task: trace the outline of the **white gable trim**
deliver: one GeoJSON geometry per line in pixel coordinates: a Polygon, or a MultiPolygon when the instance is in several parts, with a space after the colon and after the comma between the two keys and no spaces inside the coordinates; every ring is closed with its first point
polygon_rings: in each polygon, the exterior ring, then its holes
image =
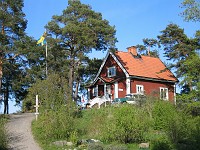
{"type": "Polygon", "coordinates": [[[108,58],[109,54],[110,54],[117,63],[122,70],[125,74],[128,79],[129,75],[128,73],[123,66],[118,60],[114,54],[110,52],[108,52],[104,59],[98,72],[95,78],[93,83],[96,82],[105,64],[108,58]]]}
{"type": "Polygon", "coordinates": [[[125,68],[123,66],[118,60],[114,54],[110,52],[110,53],[113,58],[117,63],[125,74],[128,79],[129,75],[125,68]]]}
{"type": "Polygon", "coordinates": [[[104,80],[103,80],[99,77],[97,77],[93,82],[94,85],[98,80],[100,80],[104,83],[105,83],[104,80]]]}
{"type": "Polygon", "coordinates": [[[97,80],[102,69],[105,64],[106,61],[109,55],[109,53],[107,53],[104,59],[98,72],[94,80],[95,83],[96,81],[97,80]]]}

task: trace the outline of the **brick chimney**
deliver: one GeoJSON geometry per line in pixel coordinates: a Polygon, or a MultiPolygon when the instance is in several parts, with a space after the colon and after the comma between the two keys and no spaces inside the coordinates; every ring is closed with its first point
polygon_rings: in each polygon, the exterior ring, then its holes
{"type": "Polygon", "coordinates": [[[136,46],[132,46],[127,48],[128,52],[133,54],[133,55],[137,56],[137,47],[136,46]]]}

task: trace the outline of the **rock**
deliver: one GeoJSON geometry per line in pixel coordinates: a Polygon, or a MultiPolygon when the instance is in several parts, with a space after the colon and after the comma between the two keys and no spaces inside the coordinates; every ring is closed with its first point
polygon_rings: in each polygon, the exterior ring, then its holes
{"type": "Polygon", "coordinates": [[[139,149],[148,149],[149,147],[149,143],[140,143],[139,145],[139,149]]]}
{"type": "Polygon", "coordinates": [[[72,142],[68,142],[64,140],[60,141],[57,141],[53,142],[54,145],[62,147],[63,146],[67,145],[68,146],[72,146],[74,144],[72,142]]]}
{"type": "Polygon", "coordinates": [[[72,146],[74,144],[71,142],[67,142],[66,145],[68,146],[72,146]]]}
{"type": "Polygon", "coordinates": [[[86,140],[88,143],[100,143],[100,141],[95,139],[90,139],[86,140]]]}

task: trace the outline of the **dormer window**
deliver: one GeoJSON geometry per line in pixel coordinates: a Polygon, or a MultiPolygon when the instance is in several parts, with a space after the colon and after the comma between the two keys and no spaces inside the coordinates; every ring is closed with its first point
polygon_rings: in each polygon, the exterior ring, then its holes
{"type": "Polygon", "coordinates": [[[112,77],[116,76],[116,67],[109,67],[108,70],[108,77],[112,77]]]}

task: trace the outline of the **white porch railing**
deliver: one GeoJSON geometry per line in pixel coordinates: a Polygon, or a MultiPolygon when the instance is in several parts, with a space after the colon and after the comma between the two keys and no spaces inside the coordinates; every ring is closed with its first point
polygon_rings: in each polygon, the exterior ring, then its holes
{"type": "Polygon", "coordinates": [[[100,108],[100,106],[104,103],[112,101],[111,100],[111,99],[105,96],[101,96],[103,97],[96,97],[90,100],[89,103],[90,103],[89,107],[91,108],[96,104],[98,104],[98,108],[100,108]]]}

